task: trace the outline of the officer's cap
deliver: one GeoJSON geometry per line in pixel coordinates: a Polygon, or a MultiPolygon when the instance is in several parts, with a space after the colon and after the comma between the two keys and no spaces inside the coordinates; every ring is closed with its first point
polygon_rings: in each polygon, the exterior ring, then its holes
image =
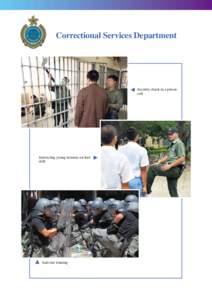
{"type": "Polygon", "coordinates": [[[178,129],[176,128],[169,128],[167,134],[170,135],[176,133],[178,133],[178,129]]]}

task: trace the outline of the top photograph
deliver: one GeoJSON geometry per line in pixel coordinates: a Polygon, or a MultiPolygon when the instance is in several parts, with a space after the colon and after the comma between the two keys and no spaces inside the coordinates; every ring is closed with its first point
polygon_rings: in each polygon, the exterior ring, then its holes
{"type": "Polygon", "coordinates": [[[127,119],[127,86],[128,82],[127,57],[21,57],[22,84],[21,103],[21,121],[22,127],[55,128],[53,127],[66,128],[74,128],[78,127],[85,128],[99,127],[99,123],[101,119],[115,120],[120,119],[127,119]]]}

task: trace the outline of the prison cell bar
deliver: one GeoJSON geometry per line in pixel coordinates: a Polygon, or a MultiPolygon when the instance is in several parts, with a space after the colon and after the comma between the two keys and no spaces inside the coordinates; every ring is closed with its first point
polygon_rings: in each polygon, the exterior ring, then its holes
{"type": "MultiPolygon", "coordinates": [[[[28,123],[28,117],[27,108],[26,93],[25,78],[24,73],[23,60],[21,56],[21,65],[22,75],[23,87],[24,95],[23,93],[24,101],[24,110],[25,114],[24,112],[24,116],[26,119],[26,123],[28,123]]],[[[23,108],[22,106],[22,102],[21,105],[21,109],[23,108]]]]}

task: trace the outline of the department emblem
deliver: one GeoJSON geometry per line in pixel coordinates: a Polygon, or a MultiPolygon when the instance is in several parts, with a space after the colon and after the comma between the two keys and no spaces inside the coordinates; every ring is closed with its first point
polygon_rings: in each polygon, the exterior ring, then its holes
{"type": "Polygon", "coordinates": [[[46,36],[46,31],[44,27],[40,23],[38,26],[38,20],[40,20],[34,17],[36,16],[33,16],[29,19],[28,20],[30,24],[28,25],[26,24],[22,27],[21,32],[21,38],[24,44],[29,47],[34,49],[42,45],[45,40],[46,36]]]}

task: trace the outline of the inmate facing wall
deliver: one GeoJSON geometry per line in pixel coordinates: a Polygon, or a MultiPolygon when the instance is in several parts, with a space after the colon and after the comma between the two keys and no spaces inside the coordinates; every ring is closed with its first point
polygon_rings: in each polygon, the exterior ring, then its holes
{"type": "Polygon", "coordinates": [[[98,127],[100,119],[127,119],[127,57],[21,57],[21,68],[23,84],[21,98],[21,113],[22,127],[98,127]]]}

